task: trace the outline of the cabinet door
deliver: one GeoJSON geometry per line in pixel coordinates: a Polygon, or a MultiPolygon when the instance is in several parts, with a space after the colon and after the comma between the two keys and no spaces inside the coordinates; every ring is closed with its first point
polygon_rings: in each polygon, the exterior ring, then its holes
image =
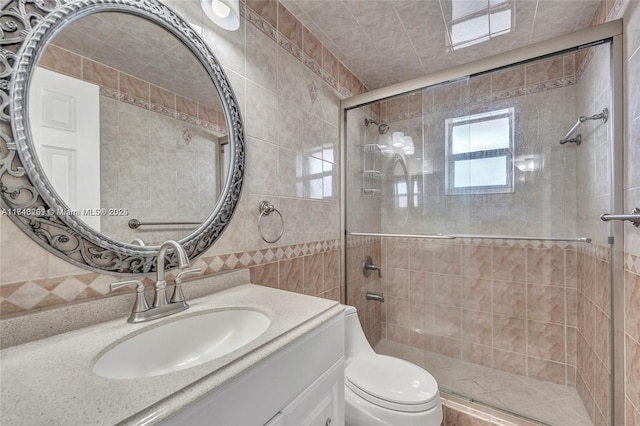
{"type": "Polygon", "coordinates": [[[344,359],[341,359],[328,370],[310,386],[297,398],[284,408],[281,412],[283,416],[283,426],[344,426],[344,359]]]}

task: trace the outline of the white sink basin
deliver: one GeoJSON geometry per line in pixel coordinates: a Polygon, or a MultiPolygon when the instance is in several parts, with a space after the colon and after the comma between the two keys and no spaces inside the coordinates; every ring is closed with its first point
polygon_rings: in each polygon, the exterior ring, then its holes
{"type": "Polygon", "coordinates": [[[244,346],[258,337],[266,331],[271,322],[268,316],[258,311],[246,309],[228,309],[208,312],[190,316],[152,328],[123,341],[100,356],[92,369],[95,374],[106,378],[129,379],[156,376],[190,368],[218,358],[244,346]]]}

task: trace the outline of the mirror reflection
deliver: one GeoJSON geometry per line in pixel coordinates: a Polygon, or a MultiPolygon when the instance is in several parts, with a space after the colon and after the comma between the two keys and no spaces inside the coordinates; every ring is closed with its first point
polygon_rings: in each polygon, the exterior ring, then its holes
{"type": "Polygon", "coordinates": [[[216,88],[197,58],[181,41],[156,24],[138,16],[113,12],[101,12],[74,21],[57,34],[48,45],[32,77],[29,98],[30,128],[40,163],[54,189],[70,209],[62,214],[74,214],[94,229],[116,240],[128,243],[139,237],[149,246],[168,239],[178,240],[187,236],[212,213],[223,188],[229,162],[226,125],[216,88]],[[170,222],[172,225],[145,225],[133,230],[128,224],[133,218],[144,223],[170,222]]]}

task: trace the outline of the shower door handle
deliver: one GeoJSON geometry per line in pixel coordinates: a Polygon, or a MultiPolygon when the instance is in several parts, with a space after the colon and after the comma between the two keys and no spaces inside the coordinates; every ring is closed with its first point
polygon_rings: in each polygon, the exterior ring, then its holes
{"type": "Polygon", "coordinates": [[[625,221],[630,221],[632,226],[636,227],[640,227],[640,208],[635,208],[628,214],[618,215],[608,214],[606,213],[601,215],[600,219],[604,221],[619,220],[625,221]]]}

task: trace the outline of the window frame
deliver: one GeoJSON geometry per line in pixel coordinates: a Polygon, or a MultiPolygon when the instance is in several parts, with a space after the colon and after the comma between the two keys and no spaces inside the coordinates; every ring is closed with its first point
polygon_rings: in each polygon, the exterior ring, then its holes
{"type": "Polygon", "coordinates": [[[460,117],[449,118],[445,120],[445,195],[491,194],[515,193],[514,172],[514,122],[515,108],[511,107],[481,113],[471,114],[460,117]],[[509,146],[504,148],[459,153],[453,154],[453,127],[487,121],[496,120],[508,117],[509,123],[509,146]],[[455,163],[459,161],[480,159],[501,157],[506,155],[506,183],[502,185],[480,185],[457,188],[454,186],[455,180],[455,163]]]}

